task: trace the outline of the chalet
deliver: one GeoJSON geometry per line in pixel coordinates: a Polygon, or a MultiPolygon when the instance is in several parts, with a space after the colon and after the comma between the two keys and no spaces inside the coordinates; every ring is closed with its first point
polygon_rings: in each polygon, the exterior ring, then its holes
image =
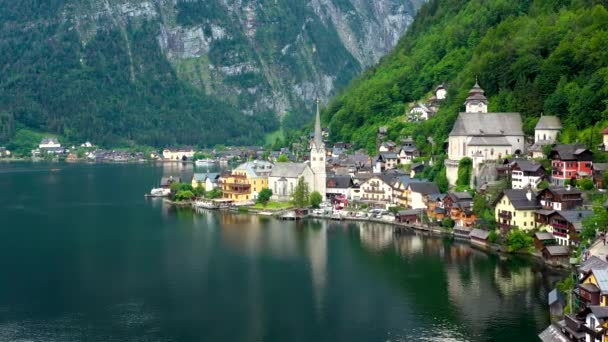
{"type": "Polygon", "coordinates": [[[605,183],[604,175],[608,172],[608,163],[594,163],[593,166],[593,177],[594,185],[599,189],[603,189],[607,187],[608,187],[608,184],[605,183]]]}
{"type": "Polygon", "coordinates": [[[376,163],[374,167],[374,173],[380,173],[386,170],[394,169],[398,163],[398,157],[396,153],[388,152],[383,152],[379,154],[376,160],[376,163]]]}
{"type": "Polygon", "coordinates": [[[545,247],[550,246],[557,245],[556,240],[552,233],[546,232],[537,232],[534,236],[534,242],[535,248],[539,251],[543,251],[545,247]]]}
{"type": "Polygon", "coordinates": [[[218,187],[218,182],[220,177],[220,173],[194,173],[191,183],[192,187],[195,188],[199,186],[203,188],[206,191],[210,191],[218,187]]]}
{"type": "Polygon", "coordinates": [[[360,185],[361,201],[367,204],[372,208],[380,208],[384,209],[394,203],[394,199],[393,188],[394,178],[386,175],[373,175],[373,176],[360,185]]]}
{"type": "Polygon", "coordinates": [[[333,198],[339,196],[343,196],[350,200],[351,197],[350,190],[355,186],[351,177],[347,175],[335,175],[333,176],[327,176],[326,185],[326,191],[328,198],[333,198]]]}
{"type": "Polygon", "coordinates": [[[489,242],[489,234],[491,234],[487,231],[475,228],[476,229],[472,229],[469,235],[472,244],[475,245],[483,247],[487,247],[487,246],[489,242]]]}
{"type": "Polygon", "coordinates": [[[545,247],[542,251],[543,257],[546,263],[554,265],[568,265],[570,254],[568,247],[560,245],[550,245],[545,247]]]}
{"type": "Polygon", "coordinates": [[[408,200],[407,198],[408,207],[415,209],[426,209],[425,203],[423,199],[430,194],[436,194],[440,193],[439,189],[436,183],[432,182],[412,182],[407,186],[408,194],[408,200]]]}
{"type": "Polygon", "coordinates": [[[446,214],[459,226],[468,227],[472,227],[477,219],[476,215],[472,212],[473,202],[473,198],[471,194],[467,192],[451,192],[444,198],[444,206],[446,210],[446,214]]]}
{"type": "Polygon", "coordinates": [[[571,210],[581,206],[583,202],[582,192],[575,188],[569,186],[561,187],[551,186],[540,191],[537,196],[543,209],[556,210],[571,210]]]}
{"type": "Polygon", "coordinates": [[[608,340],[608,308],[604,305],[591,305],[586,308],[577,314],[577,318],[583,322],[584,322],[585,340],[588,341],[604,341],[608,340]]]}
{"type": "Polygon", "coordinates": [[[392,141],[389,141],[382,143],[379,148],[379,152],[392,152],[396,149],[397,145],[392,141]]]}
{"type": "Polygon", "coordinates": [[[608,269],[603,269],[592,269],[581,278],[577,287],[579,291],[574,291],[575,298],[578,305],[579,310],[583,310],[591,306],[600,306],[608,307],[608,269]]]}
{"type": "Polygon", "coordinates": [[[416,147],[412,146],[405,146],[401,147],[398,153],[399,164],[411,164],[414,158],[420,157],[420,152],[416,147]]]}
{"type": "Polygon", "coordinates": [[[557,137],[562,128],[561,122],[559,118],[555,116],[541,116],[535,128],[534,144],[530,147],[528,151],[532,158],[545,158],[543,150],[545,146],[554,144],[557,140],[557,137]]]}
{"type": "Polygon", "coordinates": [[[432,221],[438,222],[443,220],[446,216],[445,202],[446,194],[429,194],[425,196],[425,205],[427,209],[427,217],[432,221]]]}
{"type": "Polygon", "coordinates": [[[414,139],[410,136],[407,136],[401,139],[401,145],[404,147],[415,147],[415,143],[414,139]]]}
{"type": "Polygon", "coordinates": [[[395,214],[395,221],[400,223],[411,224],[420,224],[421,222],[421,217],[422,211],[418,209],[414,209],[410,210],[404,210],[400,211],[395,214]]]}
{"type": "Polygon", "coordinates": [[[582,223],[584,218],[593,214],[593,211],[585,210],[567,210],[565,211],[556,211],[549,216],[549,222],[550,230],[555,237],[558,245],[566,246],[577,245],[580,240],[579,235],[583,228],[582,223]]]}
{"type": "Polygon", "coordinates": [[[540,209],[540,205],[531,190],[511,189],[507,189],[500,194],[495,202],[495,218],[498,226],[503,234],[508,233],[511,229],[516,228],[524,230],[531,230],[535,228],[535,211],[540,209]]]}
{"type": "Polygon", "coordinates": [[[408,121],[425,121],[436,115],[437,111],[437,108],[427,104],[419,102],[411,108],[408,117],[408,121]]]}
{"type": "Polygon", "coordinates": [[[163,177],[161,178],[160,187],[166,189],[170,188],[172,183],[180,183],[182,178],[178,177],[168,176],[170,177],[163,177]]]}
{"type": "Polygon", "coordinates": [[[574,178],[587,177],[592,176],[592,167],[593,153],[582,145],[576,144],[569,145],[555,145],[549,154],[548,158],[552,160],[552,172],[551,179],[553,184],[558,185],[565,185],[566,181],[574,178]]]}
{"type": "Polygon", "coordinates": [[[525,189],[529,188],[536,189],[547,173],[541,164],[534,161],[524,160],[517,160],[512,163],[510,167],[511,171],[512,189],[525,189]]]}

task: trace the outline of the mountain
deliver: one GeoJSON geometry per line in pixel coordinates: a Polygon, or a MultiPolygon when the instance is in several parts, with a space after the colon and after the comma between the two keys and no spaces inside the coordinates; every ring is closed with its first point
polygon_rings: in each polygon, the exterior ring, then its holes
{"type": "MultiPolygon", "coordinates": [[[[435,142],[443,142],[447,137],[459,111],[464,111],[463,103],[477,76],[490,101],[489,111],[522,112],[525,132],[530,135],[541,113],[560,116],[565,128],[560,139],[566,143],[578,140],[593,148],[601,142],[600,130],[608,125],[608,37],[608,1],[576,0],[431,0],[420,9],[413,24],[394,50],[352,83],[344,92],[331,101],[323,113],[323,120],[329,125],[332,139],[336,141],[350,141],[371,151],[375,149],[378,126],[388,126],[388,138],[395,140],[404,136],[414,136],[419,146],[429,152],[432,147],[426,137],[433,137],[435,142]],[[436,86],[443,83],[448,86],[448,98],[433,119],[420,123],[406,122],[405,114],[410,103],[429,97],[436,86]]],[[[438,143],[434,152],[441,153],[443,147],[438,143]]]]}
{"type": "Polygon", "coordinates": [[[284,117],[286,127],[297,127],[308,121],[315,97],[326,100],[365,68],[375,63],[396,44],[424,0],[28,0],[18,1],[0,0],[0,141],[8,140],[22,127],[61,134],[71,140],[84,139],[107,144],[122,142],[154,145],[227,143],[236,144],[260,142],[265,133],[278,129],[278,117],[284,117]]]}

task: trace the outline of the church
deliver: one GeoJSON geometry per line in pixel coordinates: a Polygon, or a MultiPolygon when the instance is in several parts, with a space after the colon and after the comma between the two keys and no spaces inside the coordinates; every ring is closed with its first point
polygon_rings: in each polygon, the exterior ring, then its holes
{"type": "Polygon", "coordinates": [[[520,113],[488,113],[488,102],[484,91],[477,82],[470,91],[465,103],[466,112],[461,112],[458,117],[448,138],[448,158],[445,162],[447,177],[450,185],[455,185],[458,177],[458,163],[462,158],[467,157],[473,160],[474,176],[479,169],[480,165],[488,161],[496,161],[507,156],[520,155],[525,154],[525,138],[522,126],[522,121],[520,113]]]}
{"type": "Polygon", "coordinates": [[[273,193],[272,199],[279,201],[289,201],[291,198],[298,181],[300,177],[303,177],[309,187],[310,192],[316,191],[320,193],[325,200],[326,196],[326,153],[325,146],[323,141],[320,120],[319,101],[317,99],[317,109],[316,113],[314,137],[311,143],[309,163],[276,163],[268,179],[268,185],[273,193]]]}

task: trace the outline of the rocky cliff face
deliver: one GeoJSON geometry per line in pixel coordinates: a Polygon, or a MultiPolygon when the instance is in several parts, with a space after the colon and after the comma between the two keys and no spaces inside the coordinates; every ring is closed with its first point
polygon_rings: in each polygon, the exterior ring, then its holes
{"type": "MultiPolygon", "coordinates": [[[[126,49],[131,49],[129,30],[143,21],[154,22],[158,28],[156,39],[164,55],[174,66],[180,78],[188,81],[207,93],[227,100],[247,114],[268,110],[281,113],[312,103],[315,97],[326,99],[331,96],[335,88],[344,85],[363,68],[371,65],[392,48],[411,22],[422,0],[150,0],[104,0],[100,1],[80,1],[67,4],[61,12],[62,20],[71,22],[82,38],[83,45],[100,29],[116,28],[122,32],[126,49]]],[[[138,68],[134,64],[131,69],[135,74],[138,68]]]]}
{"type": "MultiPolygon", "coordinates": [[[[182,113],[179,119],[189,136],[196,135],[202,122],[229,110],[231,115],[254,115],[264,130],[273,130],[276,123],[268,124],[276,113],[287,118],[288,126],[297,127],[309,120],[315,97],[325,101],[340,87],[345,85],[364,68],[371,65],[392,48],[411,22],[422,0],[56,0],[52,1],[34,0],[29,2],[0,0],[0,66],[4,79],[0,78],[0,110],[27,126],[78,136],[101,134],[92,122],[112,133],[137,141],[160,143],[172,137],[164,129],[167,120],[176,120],[176,113],[182,113]],[[197,101],[184,103],[186,97],[197,101]]],[[[240,136],[237,131],[226,125],[223,129],[240,136]]]]}

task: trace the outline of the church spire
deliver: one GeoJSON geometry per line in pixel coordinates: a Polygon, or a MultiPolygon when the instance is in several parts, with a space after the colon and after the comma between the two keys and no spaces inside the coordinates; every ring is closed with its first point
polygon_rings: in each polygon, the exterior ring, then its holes
{"type": "Polygon", "coordinates": [[[322,138],[322,134],[320,122],[320,115],[319,100],[317,97],[316,104],[316,113],[315,126],[314,139],[314,143],[316,148],[320,148],[321,147],[323,142],[322,138]]]}

